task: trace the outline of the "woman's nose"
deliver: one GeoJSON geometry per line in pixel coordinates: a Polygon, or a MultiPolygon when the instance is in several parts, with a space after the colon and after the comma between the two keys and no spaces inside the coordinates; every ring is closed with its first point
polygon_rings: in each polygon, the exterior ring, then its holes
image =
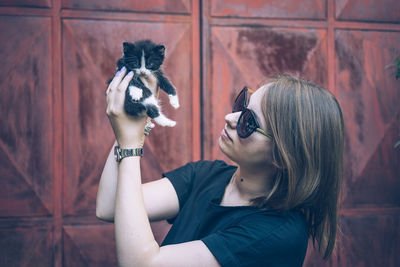
{"type": "Polygon", "coordinates": [[[230,113],[225,116],[225,120],[227,124],[230,128],[236,128],[236,125],[238,120],[241,113],[242,112],[236,112],[234,113],[230,113]]]}

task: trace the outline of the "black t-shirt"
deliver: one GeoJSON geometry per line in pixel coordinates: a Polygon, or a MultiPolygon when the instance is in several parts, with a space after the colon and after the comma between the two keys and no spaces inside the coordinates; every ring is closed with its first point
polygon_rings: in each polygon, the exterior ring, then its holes
{"type": "Polygon", "coordinates": [[[175,188],[179,200],[180,210],[177,216],[168,221],[173,224],[162,245],[174,244],[197,240],[202,240],[222,266],[302,266],[307,248],[308,236],[305,222],[303,216],[297,211],[269,211],[250,206],[238,206],[234,207],[220,206],[225,189],[237,167],[228,165],[222,161],[201,161],[190,163],[173,171],[162,174],[169,179],[175,188]]]}

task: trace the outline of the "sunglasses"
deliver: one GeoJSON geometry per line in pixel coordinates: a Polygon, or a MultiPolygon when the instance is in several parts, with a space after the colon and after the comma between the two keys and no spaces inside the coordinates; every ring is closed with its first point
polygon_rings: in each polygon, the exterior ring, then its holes
{"type": "Polygon", "coordinates": [[[253,93],[253,91],[245,86],[240,92],[236,98],[233,104],[232,113],[238,112],[242,112],[238,120],[236,128],[239,137],[244,138],[248,138],[254,131],[258,132],[267,137],[272,139],[272,136],[261,129],[254,111],[247,108],[247,92],[253,93]]]}

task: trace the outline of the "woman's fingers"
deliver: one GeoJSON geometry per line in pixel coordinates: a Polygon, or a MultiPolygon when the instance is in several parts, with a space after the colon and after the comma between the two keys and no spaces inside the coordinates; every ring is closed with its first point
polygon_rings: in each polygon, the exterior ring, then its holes
{"type": "Polygon", "coordinates": [[[126,68],[124,67],[122,67],[115,75],[115,76],[109,85],[108,90],[107,88],[108,94],[111,91],[115,90],[120,83],[126,72],[126,68]]]}
{"type": "Polygon", "coordinates": [[[123,110],[124,103],[125,97],[125,92],[133,76],[133,72],[131,71],[123,78],[121,82],[117,87],[113,96],[113,103],[115,111],[119,114],[124,111],[123,110]]]}
{"type": "Polygon", "coordinates": [[[119,85],[117,86],[117,90],[123,92],[125,92],[126,88],[128,87],[129,83],[133,77],[134,74],[133,71],[130,71],[123,79],[119,85]]]}
{"type": "Polygon", "coordinates": [[[132,71],[128,73],[124,78],[123,75],[126,71],[126,69],[122,70],[118,73],[117,73],[112,83],[113,83],[109,88],[107,96],[107,108],[106,113],[109,115],[116,115],[121,114],[122,111],[123,113],[123,108],[125,95],[124,93],[133,77],[133,73],[132,71]],[[116,82],[118,82],[119,81],[118,85],[116,82]]]}

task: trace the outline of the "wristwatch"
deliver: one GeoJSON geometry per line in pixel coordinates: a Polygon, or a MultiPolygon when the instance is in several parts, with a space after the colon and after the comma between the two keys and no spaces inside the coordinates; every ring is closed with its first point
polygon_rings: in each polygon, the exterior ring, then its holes
{"type": "Polygon", "coordinates": [[[127,149],[122,149],[118,146],[115,146],[114,149],[114,154],[117,162],[120,162],[123,158],[133,156],[138,156],[142,157],[143,155],[143,148],[127,149]]]}

